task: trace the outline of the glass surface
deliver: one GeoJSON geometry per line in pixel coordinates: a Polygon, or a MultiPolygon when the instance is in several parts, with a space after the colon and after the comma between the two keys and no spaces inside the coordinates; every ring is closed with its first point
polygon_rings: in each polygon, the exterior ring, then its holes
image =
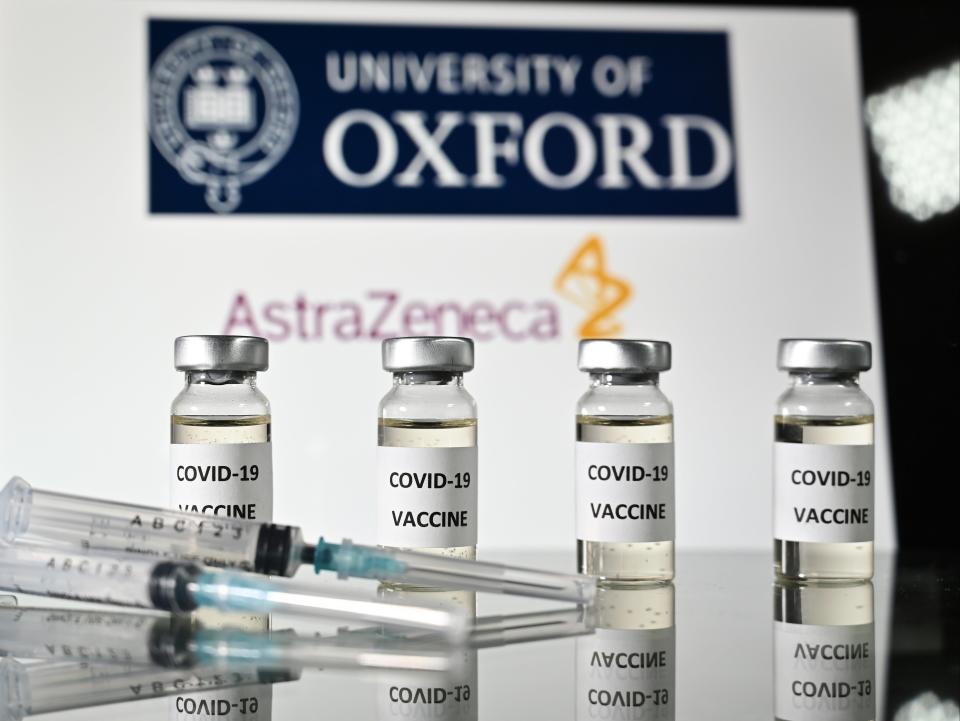
{"type": "MultiPolygon", "coordinates": [[[[606,603],[596,621],[613,653],[594,656],[589,634],[548,639],[532,633],[533,642],[497,643],[497,633],[486,639],[486,646],[467,652],[468,665],[455,681],[400,672],[305,671],[287,676],[273,687],[272,719],[341,719],[380,721],[387,719],[477,719],[481,721],[583,721],[587,719],[621,719],[625,721],[772,721],[774,717],[774,630],[777,620],[840,626],[870,619],[876,719],[907,721],[956,718],[960,675],[960,576],[956,557],[878,555],[872,590],[853,606],[870,617],[837,613],[832,597],[847,598],[846,591],[777,590],[766,553],[680,553],[677,557],[677,578],[673,585],[641,589],[634,604],[630,590],[616,590],[615,604],[606,603]],[[639,665],[638,674],[594,675],[590,663],[639,665]],[[592,698],[643,704],[625,709],[597,708],[581,697],[595,687],[604,689],[592,698]]],[[[52,721],[169,719],[170,699],[146,699],[135,702],[58,712],[40,717],[52,721]]],[[[477,594],[477,618],[575,608],[554,602],[477,594]]],[[[572,554],[519,552],[483,554],[487,560],[568,572],[575,564],[572,554]]],[[[830,721],[862,721],[862,704],[826,703],[796,718],[830,721]]],[[[274,629],[296,629],[297,633],[337,634],[336,624],[319,629],[279,615],[274,618],[274,629]]],[[[237,709],[216,718],[246,720],[262,716],[237,709]]],[[[4,686],[0,683],[0,719],[18,718],[5,712],[4,686]]],[[[343,584],[375,591],[375,583],[350,581],[343,584]]],[[[20,605],[49,605],[48,601],[20,597],[20,605]]]]}

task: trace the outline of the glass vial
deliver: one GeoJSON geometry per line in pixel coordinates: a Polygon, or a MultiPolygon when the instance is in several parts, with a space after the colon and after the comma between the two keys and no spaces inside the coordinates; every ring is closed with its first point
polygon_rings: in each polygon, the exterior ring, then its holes
{"type": "MultiPolygon", "coordinates": [[[[185,386],[172,403],[170,469],[171,504],[174,508],[208,515],[247,519],[268,523],[273,521],[273,494],[270,403],[257,386],[257,373],[268,369],[268,343],[265,338],[241,336],[194,335],[176,338],[174,352],[176,369],[185,373],[185,386]]],[[[171,717],[177,721],[201,721],[216,716],[241,717],[249,721],[266,721],[272,718],[272,687],[265,685],[205,691],[195,695],[188,705],[180,695],[172,702],[171,717]]],[[[195,614],[195,620],[210,628],[236,627],[254,631],[267,631],[271,622],[268,615],[225,614],[207,611],[195,614]]]]}
{"type": "Polygon", "coordinates": [[[797,580],[872,579],[874,568],[874,410],[872,402],[859,386],[858,374],[871,368],[871,345],[865,341],[804,339],[784,339],[779,342],[778,367],[790,373],[790,385],[777,401],[775,413],[774,484],[774,569],[780,577],[797,580]]]}
{"type": "Polygon", "coordinates": [[[172,506],[185,511],[272,523],[273,504],[270,403],[257,387],[255,374],[268,368],[268,342],[263,338],[240,336],[182,336],[175,340],[175,367],[185,373],[185,386],[173,401],[171,415],[170,487],[172,506]]]}
{"type": "Polygon", "coordinates": [[[596,631],[591,635],[576,638],[576,721],[588,721],[592,719],[648,719],[660,721],[675,720],[676,646],[675,611],[675,590],[672,582],[620,588],[599,587],[595,605],[596,631]]]}
{"type": "Polygon", "coordinates": [[[675,535],[673,406],[659,388],[659,374],[671,368],[671,344],[661,341],[608,339],[581,341],[579,348],[579,369],[590,373],[591,387],[578,401],[576,432],[576,529],[579,572],[599,577],[603,581],[621,584],[671,580],[674,576],[674,541],[675,535]]]}
{"type": "Polygon", "coordinates": [[[382,347],[383,368],[393,374],[393,387],[381,400],[378,416],[377,492],[378,500],[378,543],[384,546],[410,549],[459,558],[475,559],[477,539],[477,404],[463,386],[463,374],[474,367],[474,348],[471,339],[452,337],[403,337],[384,340],[382,347]]]}
{"type": "Polygon", "coordinates": [[[876,663],[873,586],[868,580],[827,583],[800,583],[779,580],[774,586],[774,716],[777,721],[874,721],[876,715],[875,688],[876,663]]]}

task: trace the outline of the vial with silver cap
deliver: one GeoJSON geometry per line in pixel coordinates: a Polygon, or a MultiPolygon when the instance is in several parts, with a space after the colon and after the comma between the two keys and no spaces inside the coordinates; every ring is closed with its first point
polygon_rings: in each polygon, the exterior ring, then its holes
{"type": "Polygon", "coordinates": [[[871,579],[874,569],[874,407],[858,383],[859,373],[871,368],[871,344],[865,341],[830,339],[784,339],[779,342],[778,367],[790,373],[790,385],[776,402],[774,464],[774,552],[776,573],[782,577],[799,580],[871,579]]]}
{"type": "Polygon", "coordinates": [[[173,401],[171,415],[170,484],[172,507],[185,511],[267,522],[272,521],[273,501],[270,405],[256,385],[257,373],[268,368],[268,343],[264,338],[240,336],[194,335],[178,337],[175,342],[175,367],[185,373],[185,386],[173,401]]]}
{"type": "Polygon", "coordinates": [[[579,369],[590,374],[591,387],[578,401],[576,431],[576,528],[579,571],[610,583],[624,584],[671,580],[674,576],[674,539],[675,535],[673,407],[659,387],[659,374],[671,368],[671,345],[662,341],[619,339],[582,340],[579,347],[579,369]]]}
{"type": "Polygon", "coordinates": [[[378,496],[378,543],[383,546],[412,549],[457,558],[474,559],[476,555],[477,531],[477,404],[463,386],[463,374],[474,367],[474,347],[471,339],[455,337],[401,337],[384,340],[382,347],[383,368],[393,374],[393,387],[380,402],[378,418],[377,492],[378,496]]]}
{"type": "MultiPolygon", "coordinates": [[[[185,373],[185,386],[172,403],[170,468],[171,506],[182,511],[269,523],[273,521],[273,497],[270,403],[256,385],[257,373],[268,369],[268,342],[265,338],[247,336],[191,335],[176,338],[174,352],[176,369],[185,373]]],[[[266,614],[227,613],[202,608],[195,617],[212,628],[238,627],[253,631],[267,631],[271,621],[266,614]]],[[[272,718],[272,688],[263,687],[200,694],[208,702],[220,700],[238,703],[244,698],[255,699],[259,711],[253,720],[272,718]]],[[[201,716],[171,709],[171,716],[178,721],[197,721],[201,716]]]]}

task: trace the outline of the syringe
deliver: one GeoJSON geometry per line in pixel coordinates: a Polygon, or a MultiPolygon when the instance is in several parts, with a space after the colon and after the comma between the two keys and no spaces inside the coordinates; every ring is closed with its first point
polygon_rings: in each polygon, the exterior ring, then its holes
{"type": "Polygon", "coordinates": [[[444,634],[452,640],[460,640],[467,634],[467,622],[462,610],[411,605],[372,599],[339,591],[331,593],[314,584],[309,586],[284,580],[273,580],[254,575],[201,567],[188,563],[70,553],[55,549],[0,545],[0,589],[44,596],[154,609],[176,613],[188,613],[204,607],[219,611],[264,614],[277,612],[314,618],[324,618],[382,624],[393,627],[427,629],[444,634]]]}
{"type": "Polygon", "coordinates": [[[237,668],[250,666],[259,669],[296,669],[383,670],[450,672],[460,664],[457,648],[441,643],[423,644],[398,635],[385,644],[383,637],[361,634],[350,636],[345,644],[343,635],[331,638],[303,637],[293,633],[252,633],[236,630],[206,629],[189,617],[184,617],[48,608],[0,608],[0,656],[47,661],[81,660],[100,665],[147,666],[188,669],[204,666],[237,668]]]}
{"type": "Polygon", "coordinates": [[[13,478],[0,493],[0,543],[24,542],[42,546],[138,554],[237,569],[276,576],[293,576],[302,563],[311,565],[317,573],[331,570],[341,578],[356,577],[413,585],[510,594],[568,601],[584,604],[595,598],[596,580],[586,576],[567,575],[484,562],[469,561],[419,553],[352,544],[348,539],[339,544],[319,540],[316,547],[305,543],[300,528],[118,503],[34,489],[21,478],[13,478]]]}
{"type": "Polygon", "coordinates": [[[292,681],[299,678],[299,671],[265,671],[252,668],[238,670],[202,669],[195,672],[166,669],[92,665],[86,662],[68,661],[24,663],[8,658],[0,658],[0,721],[21,721],[26,716],[176,695],[180,696],[201,691],[215,691],[232,688],[292,681]]]}

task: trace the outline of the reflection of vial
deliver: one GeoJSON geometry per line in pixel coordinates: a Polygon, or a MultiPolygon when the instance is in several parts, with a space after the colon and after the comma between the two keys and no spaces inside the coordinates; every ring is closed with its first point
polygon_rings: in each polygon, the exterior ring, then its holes
{"type": "Polygon", "coordinates": [[[776,574],[786,578],[818,580],[871,578],[874,570],[873,546],[874,532],[874,411],[872,402],[858,385],[858,373],[871,367],[871,345],[865,341],[788,339],[779,341],[778,368],[790,372],[790,386],[776,403],[774,466],[774,553],[776,574]]]}
{"type": "Polygon", "coordinates": [[[377,474],[378,513],[378,542],[384,546],[415,549],[460,558],[475,559],[477,536],[477,431],[476,403],[463,386],[463,374],[474,366],[473,342],[469,339],[448,337],[407,337],[385,340],[382,349],[384,369],[393,373],[393,389],[382,398],[379,411],[377,474]]]}
{"type": "MultiPolygon", "coordinates": [[[[429,719],[437,721],[475,721],[479,718],[478,653],[476,648],[464,647],[461,662],[453,673],[385,671],[379,675],[378,692],[378,720],[383,721],[398,719],[429,719]]],[[[476,593],[461,591],[429,591],[396,589],[382,584],[377,594],[382,598],[398,602],[426,606],[443,606],[460,608],[472,619],[476,614],[476,593]]]]}
{"type": "Polygon", "coordinates": [[[660,341],[624,340],[584,340],[579,347],[579,369],[590,373],[591,387],[578,401],[576,459],[576,523],[579,572],[620,583],[673,579],[675,538],[673,413],[672,405],[659,388],[659,373],[671,367],[671,344],[660,341]]]}
{"type": "MultiPolygon", "coordinates": [[[[263,338],[239,336],[183,336],[175,341],[175,367],[186,374],[186,385],[172,404],[170,481],[172,507],[186,511],[266,522],[272,522],[273,500],[270,403],[256,386],[256,373],[268,368],[268,342],[263,338]]],[[[188,700],[182,695],[173,700],[173,717],[180,721],[204,721],[215,718],[241,718],[252,721],[272,718],[272,687],[265,685],[203,692],[188,700]]],[[[195,615],[205,626],[213,628],[238,627],[255,631],[269,630],[269,616],[232,614],[204,611],[195,615]]]]}
{"type": "Polygon", "coordinates": [[[676,704],[674,696],[676,670],[675,593],[673,583],[615,588],[599,587],[595,604],[596,630],[593,635],[578,637],[576,641],[576,721],[600,718],[644,719],[650,721],[674,721],[676,704]]]}
{"type": "Polygon", "coordinates": [[[774,587],[774,701],[776,721],[872,721],[875,717],[875,665],[873,587],[869,581],[852,581],[826,584],[779,582],[774,587]]]}

